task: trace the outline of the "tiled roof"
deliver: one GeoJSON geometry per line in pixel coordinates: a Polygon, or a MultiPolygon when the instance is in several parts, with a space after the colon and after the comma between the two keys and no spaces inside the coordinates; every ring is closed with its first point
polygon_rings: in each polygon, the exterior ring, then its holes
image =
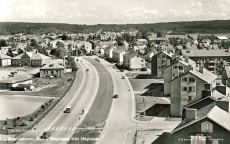
{"type": "MultiPolygon", "coordinates": [[[[32,59],[39,59],[40,60],[51,59],[51,58],[42,54],[37,52],[32,51],[30,52],[26,52],[27,55],[32,59]]],[[[22,57],[24,53],[21,54],[11,59],[21,59],[21,57],[22,57]]]]}
{"type": "Polygon", "coordinates": [[[21,58],[24,53],[21,54],[17,56],[12,58],[13,59],[21,59],[21,58]]]}
{"type": "Polygon", "coordinates": [[[171,133],[173,133],[186,127],[201,120],[205,118],[209,118],[210,119],[221,126],[222,127],[229,131],[230,131],[230,122],[229,124],[230,118],[230,114],[224,110],[216,106],[209,105],[197,110],[197,114],[198,118],[192,121],[188,122],[187,123],[185,118],[171,133]]]}
{"type": "Polygon", "coordinates": [[[2,53],[0,53],[0,59],[11,59],[13,58],[9,56],[2,53]]]}
{"type": "Polygon", "coordinates": [[[125,51],[125,49],[116,49],[114,50],[113,51],[113,52],[120,53],[126,52],[125,51]]]}
{"type": "Polygon", "coordinates": [[[181,50],[182,54],[190,57],[214,57],[229,56],[230,58],[230,51],[228,52],[227,53],[225,49],[211,49],[207,50],[201,49],[203,50],[189,50],[191,51],[187,50],[181,50]]]}
{"type": "Polygon", "coordinates": [[[0,80],[0,83],[10,83],[11,84],[24,81],[32,79],[31,78],[31,76],[25,75],[15,75],[14,77],[10,77],[0,80]]]}
{"type": "Polygon", "coordinates": [[[64,69],[64,66],[60,65],[56,60],[53,60],[51,61],[41,68],[40,70],[45,69],[64,69]]]}

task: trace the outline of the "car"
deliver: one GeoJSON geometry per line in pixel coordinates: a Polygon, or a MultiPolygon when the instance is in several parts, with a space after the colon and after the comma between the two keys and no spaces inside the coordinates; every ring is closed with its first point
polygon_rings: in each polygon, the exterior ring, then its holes
{"type": "Polygon", "coordinates": [[[51,133],[47,131],[42,133],[44,134],[39,138],[44,139],[48,139],[51,135],[51,133]]]}
{"type": "Polygon", "coordinates": [[[125,79],[125,76],[122,76],[122,79],[125,79]]]}
{"type": "Polygon", "coordinates": [[[118,98],[119,97],[116,93],[113,97],[114,98],[118,98]]]}
{"type": "Polygon", "coordinates": [[[124,70],[122,69],[119,70],[122,72],[124,72],[124,70]]]}
{"type": "Polygon", "coordinates": [[[73,107],[70,106],[66,107],[66,108],[64,112],[65,113],[70,113],[72,108],[73,107]]]}

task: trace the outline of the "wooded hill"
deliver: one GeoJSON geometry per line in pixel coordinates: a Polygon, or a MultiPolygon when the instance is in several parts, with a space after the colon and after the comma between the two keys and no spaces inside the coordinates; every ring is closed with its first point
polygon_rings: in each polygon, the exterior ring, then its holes
{"type": "Polygon", "coordinates": [[[229,33],[230,31],[230,20],[213,20],[211,21],[198,21],[176,22],[161,23],[143,24],[109,24],[87,25],[70,24],[60,23],[39,23],[5,22],[0,22],[0,35],[8,35],[20,33],[29,34],[35,34],[40,33],[38,34],[44,33],[42,34],[53,33],[59,34],[68,33],[93,33],[98,31],[99,30],[117,32],[121,32],[122,30],[126,30],[135,29],[140,31],[155,32],[163,31],[166,32],[171,32],[171,34],[175,34],[196,33],[204,34],[206,33],[210,34],[223,33],[229,33]]]}

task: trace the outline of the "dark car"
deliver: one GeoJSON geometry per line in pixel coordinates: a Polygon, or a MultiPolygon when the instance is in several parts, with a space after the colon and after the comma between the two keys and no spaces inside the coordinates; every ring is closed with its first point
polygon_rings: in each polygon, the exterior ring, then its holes
{"type": "Polygon", "coordinates": [[[50,137],[51,135],[51,133],[49,132],[44,132],[42,136],[39,138],[44,139],[46,139],[50,137]]]}
{"type": "Polygon", "coordinates": [[[122,76],[122,79],[125,79],[125,76],[122,76]]]}
{"type": "Polygon", "coordinates": [[[122,72],[124,72],[124,70],[122,69],[119,70],[122,72]]]}
{"type": "Polygon", "coordinates": [[[64,112],[65,113],[70,113],[72,108],[69,106],[68,108],[67,106],[64,112]]]}
{"type": "Polygon", "coordinates": [[[113,97],[114,98],[118,98],[119,97],[116,93],[113,97]]]}

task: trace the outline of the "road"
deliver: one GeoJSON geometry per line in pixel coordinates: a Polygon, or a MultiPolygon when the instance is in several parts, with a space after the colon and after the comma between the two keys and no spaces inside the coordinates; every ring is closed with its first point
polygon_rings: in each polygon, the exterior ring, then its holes
{"type": "Polygon", "coordinates": [[[121,79],[125,74],[125,73],[115,69],[113,67],[111,64],[103,60],[101,60],[101,64],[103,64],[105,68],[109,71],[112,77],[114,84],[114,91],[119,95],[118,99],[114,100],[109,117],[107,120],[107,123],[103,131],[100,139],[97,144],[124,144],[126,143],[127,135],[131,130],[140,129],[162,129],[165,131],[170,131],[178,125],[178,123],[165,123],[165,118],[160,118],[156,117],[150,122],[140,122],[135,120],[134,118],[135,108],[133,105],[135,105],[135,98],[131,96],[134,93],[131,93],[132,89],[128,84],[126,79],[121,79]]]}
{"type": "MultiPolygon", "coordinates": [[[[32,142],[38,144],[46,143],[53,144],[59,143],[57,144],[67,143],[68,139],[69,138],[73,135],[74,131],[76,128],[84,118],[91,106],[98,90],[99,81],[96,70],[95,69],[89,62],[85,61],[81,62],[79,62],[79,65],[81,65],[80,71],[83,72],[83,80],[80,86],[80,88],[79,84],[75,81],[72,87],[69,91],[64,98],[53,111],[51,111],[49,115],[48,115],[36,126],[36,130],[33,132],[29,132],[22,135],[20,136],[25,137],[32,137],[36,139],[32,142]],[[40,137],[44,131],[48,131],[51,132],[51,136],[49,140],[47,141],[46,141],[39,139],[39,135],[40,137]],[[67,106],[72,106],[73,108],[71,112],[72,113],[63,113],[63,109],[67,106]],[[85,111],[85,114],[81,116],[82,109],[86,110],[85,111]],[[63,141],[58,141],[61,137],[63,141]],[[87,73],[86,70],[88,67],[89,71],[87,73]],[[54,111],[58,111],[58,115],[55,115],[57,112],[54,111]]],[[[28,143],[28,141],[19,141],[19,143],[23,144],[28,143]]]]}

